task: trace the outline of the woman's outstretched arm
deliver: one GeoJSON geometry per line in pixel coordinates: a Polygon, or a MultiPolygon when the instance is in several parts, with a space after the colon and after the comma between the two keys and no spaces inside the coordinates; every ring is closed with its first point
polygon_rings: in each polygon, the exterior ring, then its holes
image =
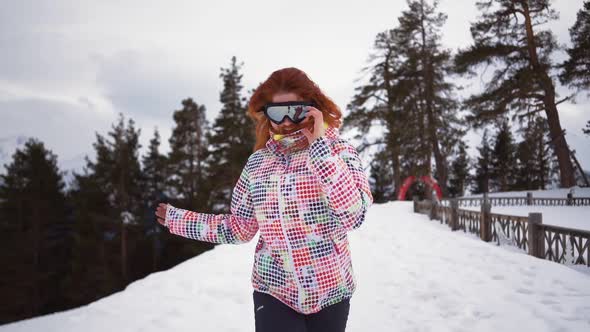
{"type": "Polygon", "coordinates": [[[343,227],[348,231],[358,228],[363,223],[368,207],[374,202],[370,189],[368,179],[363,169],[361,160],[355,147],[344,139],[338,138],[332,146],[328,139],[323,136],[315,140],[309,147],[309,153],[308,168],[318,176],[320,184],[327,196],[328,201],[333,214],[343,227]]]}
{"type": "Polygon", "coordinates": [[[249,189],[249,176],[246,164],[233,190],[230,210],[230,214],[214,214],[197,212],[174,207],[168,203],[165,215],[165,224],[168,226],[170,233],[192,239],[214,243],[227,244],[238,244],[248,242],[254,237],[258,230],[258,224],[255,218],[253,206],[249,189]]]}

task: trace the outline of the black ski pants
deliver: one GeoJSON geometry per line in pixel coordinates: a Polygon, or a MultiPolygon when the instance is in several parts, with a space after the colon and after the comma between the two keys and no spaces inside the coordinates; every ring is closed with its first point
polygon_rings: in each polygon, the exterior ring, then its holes
{"type": "Polygon", "coordinates": [[[254,290],[253,295],[255,315],[255,332],[273,332],[277,331],[284,332],[344,332],[346,327],[350,305],[350,299],[346,299],[340,302],[324,308],[318,312],[307,315],[299,313],[271,295],[254,290]]]}

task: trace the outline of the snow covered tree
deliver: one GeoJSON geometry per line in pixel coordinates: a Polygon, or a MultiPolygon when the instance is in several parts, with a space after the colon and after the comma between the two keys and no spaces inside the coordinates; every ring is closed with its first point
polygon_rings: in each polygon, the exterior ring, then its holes
{"type": "Polygon", "coordinates": [[[556,40],[550,30],[540,30],[542,25],[557,18],[557,14],[550,4],[550,0],[480,0],[476,4],[482,15],[470,25],[474,44],[460,51],[454,60],[459,73],[475,75],[475,69],[481,65],[495,65],[495,70],[482,92],[471,96],[465,102],[466,108],[472,110],[472,115],[468,118],[477,126],[506,113],[529,113],[544,112],[548,121],[550,134],[559,163],[561,186],[566,188],[575,185],[574,170],[568,145],[560,123],[557,106],[568,97],[558,101],[552,71],[556,67],[552,62],[551,55],[557,47],[556,40]]]}
{"type": "Polygon", "coordinates": [[[68,261],[71,253],[72,229],[67,209],[64,190],[63,175],[59,170],[57,164],[57,156],[45,148],[44,144],[36,138],[29,138],[24,145],[13,154],[11,163],[5,165],[6,175],[0,175],[2,182],[0,189],[0,229],[2,236],[2,248],[0,255],[4,273],[0,276],[0,291],[3,297],[3,308],[0,314],[0,321],[4,322],[20,320],[65,309],[63,306],[65,289],[61,281],[68,271],[68,261]]]}
{"type": "Polygon", "coordinates": [[[209,149],[208,168],[211,175],[208,188],[210,208],[213,213],[221,213],[229,210],[232,191],[248,158],[252,153],[255,141],[255,129],[253,121],[246,115],[247,101],[242,95],[242,75],[240,71],[243,63],[238,64],[235,56],[233,55],[229,68],[221,68],[220,78],[223,82],[223,89],[220,94],[220,101],[223,105],[212,127],[212,131],[209,136],[209,149]]]}
{"type": "Polygon", "coordinates": [[[590,0],[586,0],[583,4],[583,8],[578,12],[576,22],[569,30],[572,43],[572,47],[566,49],[569,57],[562,65],[563,71],[559,77],[562,83],[580,89],[590,89],[590,0]]]}

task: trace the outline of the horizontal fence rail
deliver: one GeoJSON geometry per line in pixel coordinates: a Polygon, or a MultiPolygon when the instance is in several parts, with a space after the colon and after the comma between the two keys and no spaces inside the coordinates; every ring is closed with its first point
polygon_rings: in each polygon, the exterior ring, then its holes
{"type": "MultiPolygon", "coordinates": [[[[439,202],[427,200],[419,201],[415,197],[414,202],[414,212],[428,214],[431,220],[436,219],[442,224],[447,224],[453,231],[460,230],[477,235],[483,240],[489,242],[494,242],[498,245],[511,245],[521,249],[536,257],[564,264],[582,264],[590,267],[590,231],[581,230],[543,224],[541,213],[529,213],[529,216],[515,216],[491,212],[493,197],[488,200],[476,198],[450,199],[444,199],[439,202]],[[480,211],[459,209],[460,206],[481,206],[480,211]]],[[[570,205],[584,206],[589,202],[590,198],[580,198],[574,199],[538,198],[534,205],[540,205],[544,203],[555,206],[566,200],[574,204],[563,204],[570,205]]],[[[522,196],[519,201],[513,197],[498,197],[496,202],[502,204],[510,204],[516,202],[522,202],[522,196]]],[[[531,203],[531,196],[523,198],[531,203]]]]}
{"type": "MultiPolygon", "coordinates": [[[[460,207],[472,207],[481,206],[482,202],[487,198],[492,206],[524,206],[528,205],[541,206],[590,206],[590,197],[575,197],[569,192],[566,198],[552,197],[533,197],[533,193],[529,192],[526,196],[522,197],[514,196],[497,196],[489,197],[486,192],[483,197],[477,197],[457,198],[460,207]]],[[[448,204],[447,200],[442,200],[441,204],[446,205],[448,204]]]]}

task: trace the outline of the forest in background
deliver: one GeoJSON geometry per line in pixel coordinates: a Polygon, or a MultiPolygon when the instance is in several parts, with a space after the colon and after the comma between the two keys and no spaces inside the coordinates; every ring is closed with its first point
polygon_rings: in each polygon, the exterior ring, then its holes
{"type": "MultiPolygon", "coordinates": [[[[586,184],[581,167],[576,165],[575,153],[569,149],[558,115],[559,104],[590,88],[590,0],[584,2],[570,31],[571,44],[563,50],[551,31],[542,29],[544,24],[559,18],[548,0],[491,0],[478,2],[480,18],[471,25],[472,40],[466,49],[450,50],[441,45],[441,29],[448,17],[437,9],[438,1],[408,0],[408,10],[402,12],[395,27],[377,34],[368,64],[362,69],[370,80],[355,87],[355,93],[346,109],[343,131],[355,129],[361,139],[374,127],[382,128],[384,134],[375,141],[361,140],[358,149],[375,151],[367,167],[376,204],[394,200],[403,181],[408,176],[433,175],[447,197],[463,196],[467,190],[472,193],[546,188],[554,185],[567,188],[586,184]],[[483,65],[494,68],[483,90],[463,99],[457,95],[461,87],[453,83],[456,77],[475,79],[483,65]],[[485,128],[476,158],[468,157],[464,134],[472,128],[485,128]],[[565,50],[568,58],[557,64],[552,54],[565,50]],[[570,95],[558,96],[555,87],[560,84],[569,88],[570,95]]],[[[254,145],[254,124],[246,115],[248,97],[253,91],[243,92],[241,67],[234,55],[227,68],[222,68],[219,77],[224,85],[219,97],[223,107],[211,124],[206,117],[206,107],[189,98],[180,101],[180,107],[172,112],[174,127],[169,139],[170,153],[160,153],[161,136],[155,128],[146,154],[139,156],[141,128],[121,113],[107,134],[96,133],[92,158],[87,157],[83,172],[75,174],[65,190],[64,173],[57,166],[57,156],[38,139],[31,138],[13,154],[0,181],[0,222],[3,250],[0,257],[5,272],[1,277],[0,324],[77,307],[122,290],[130,283],[151,273],[164,270],[213,248],[213,244],[189,240],[172,235],[155,221],[154,211],[158,202],[168,202],[178,207],[206,213],[228,213],[232,190],[254,145]]],[[[411,190],[414,194],[428,195],[426,188],[418,182],[411,190]]],[[[590,120],[583,133],[590,135],[590,120]]]]}

